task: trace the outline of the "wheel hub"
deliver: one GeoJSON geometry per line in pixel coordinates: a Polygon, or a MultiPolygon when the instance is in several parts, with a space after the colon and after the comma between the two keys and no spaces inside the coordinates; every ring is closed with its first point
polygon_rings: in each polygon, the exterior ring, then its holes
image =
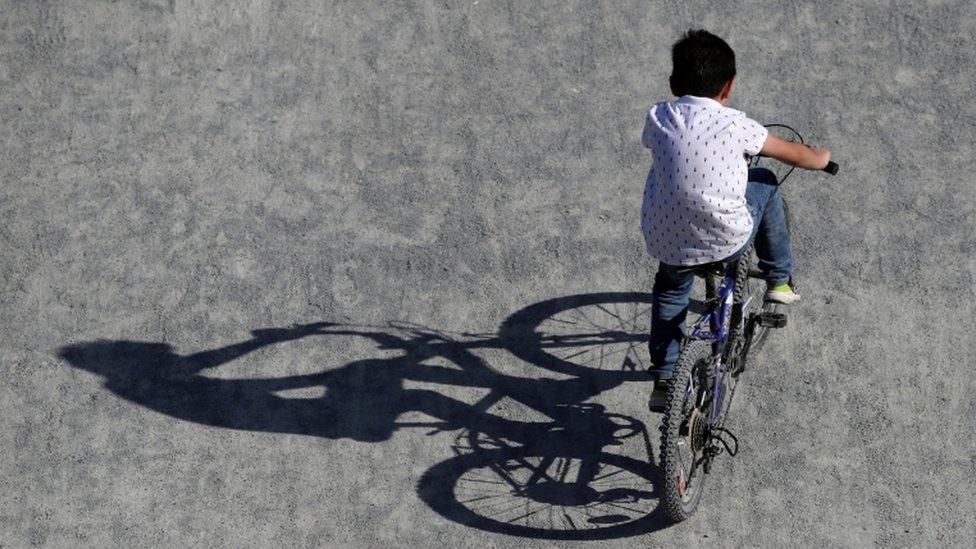
{"type": "Polygon", "coordinates": [[[692,455],[696,454],[704,449],[707,438],[707,420],[696,407],[692,412],[691,416],[688,421],[688,432],[687,437],[689,450],[692,455]]]}

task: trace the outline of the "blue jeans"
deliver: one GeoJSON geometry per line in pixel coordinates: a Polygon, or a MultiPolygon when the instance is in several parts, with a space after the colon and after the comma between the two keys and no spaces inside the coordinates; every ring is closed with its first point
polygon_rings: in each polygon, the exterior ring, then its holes
{"type": "MultiPolygon", "coordinates": [[[[776,177],[770,170],[763,168],[750,168],[748,174],[748,180],[745,198],[753,220],[752,238],[744,246],[722,261],[730,266],[746,251],[754,237],[759,267],[770,284],[781,284],[789,282],[792,270],[792,258],[784,208],[776,177]]],[[[694,277],[688,268],[661,263],[657,272],[653,288],[651,333],[649,345],[651,361],[660,379],[669,379],[680,350],[680,342],[684,332],[690,293],[694,277]]]]}

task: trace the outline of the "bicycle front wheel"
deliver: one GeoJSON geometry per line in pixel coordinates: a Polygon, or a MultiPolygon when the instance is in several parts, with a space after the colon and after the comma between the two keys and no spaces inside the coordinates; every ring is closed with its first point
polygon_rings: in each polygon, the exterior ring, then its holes
{"type": "Polygon", "coordinates": [[[781,308],[780,304],[765,301],[766,285],[763,275],[758,269],[754,248],[750,248],[741,259],[738,267],[736,291],[736,303],[742,307],[741,326],[742,341],[740,358],[743,368],[748,353],[758,351],[766,341],[771,329],[759,323],[759,315],[766,313],[775,313],[780,312],[781,308]]]}
{"type": "Polygon", "coordinates": [[[683,349],[675,368],[669,387],[662,426],[661,462],[663,467],[662,502],[666,515],[673,521],[683,521],[694,513],[701,498],[704,477],[703,462],[709,412],[706,397],[708,373],[712,355],[710,342],[696,340],[688,343],[683,349]]]}

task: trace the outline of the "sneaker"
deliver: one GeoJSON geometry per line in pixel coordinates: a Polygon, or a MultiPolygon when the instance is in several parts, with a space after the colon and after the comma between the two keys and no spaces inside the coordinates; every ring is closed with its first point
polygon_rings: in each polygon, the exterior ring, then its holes
{"type": "Polygon", "coordinates": [[[781,284],[781,285],[769,287],[766,292],[764,298],[765,301],[783,304],[790,304],[800,300],[800,295],[795,293],[790,285],[786,284],[781,284]]]}
{"type": "Polygon", "coordinates": [[[668,380],[658,380],[654,382],[654,386],[649,399],[648,406],[650,411],[662,413],[664,412],[667,398],[668,380]]]}

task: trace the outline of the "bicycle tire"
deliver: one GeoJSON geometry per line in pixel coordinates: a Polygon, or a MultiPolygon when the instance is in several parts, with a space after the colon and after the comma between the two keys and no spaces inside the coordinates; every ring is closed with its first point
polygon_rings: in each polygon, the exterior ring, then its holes
{"type": "MultiPolygon", "coordinates": [[[[694,401],[705,387],[700,387],[696,390],[689,390],[693,380],[707,371],[711,354],[711,345],[708,341],[692,340],[684,346],[675,367],[674,374],[669,384],[662,427],[661,458],[663,473],[661,499],[666,516],[674,522],[680,522],[690,517],[695,511],[702,496],[704,473],[701,465],[696,463],[701,459],[702,451],[695,452],[694,447],[701,442],[692,442],[693,435],[689,431],[694,429],[691,424],[695,412],[694,401]],[[688,403],[689,397],[693,399],[689,408],[688,403]]],[[[699,416],[707,417],[708,409],[698,411],[699,416]]]]}
{"type": "MultiPolygon", "coordinates": [[[[765,341],[770,329],[762,326],[755,321],[755,316],[762,312],[778,312],[778,304],[765,302],[764,297],[766,284],[764,280],[748,274],[755,271],[756,256],[754,248],[750,248],[740,259],[737,268],[737,273],[734,302],[742,307],[741,319],[735,333],[742,336],[741,346],[743,353],[758,350],[765,341]]],[[[744,361],[746,356],[738,357],[744,361]]]]}

